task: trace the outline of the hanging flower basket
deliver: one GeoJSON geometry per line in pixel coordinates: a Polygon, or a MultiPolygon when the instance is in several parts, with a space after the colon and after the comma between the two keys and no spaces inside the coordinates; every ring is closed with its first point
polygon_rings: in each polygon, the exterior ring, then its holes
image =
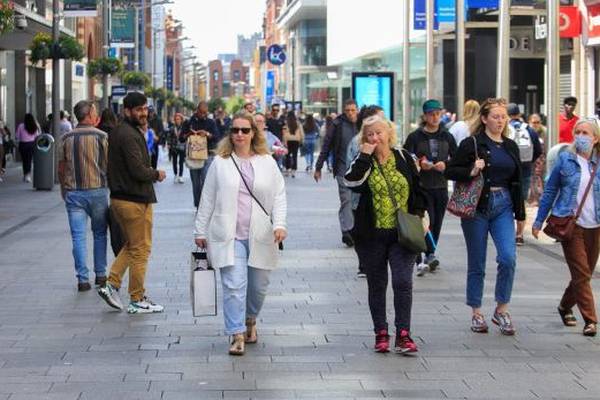
{"type": "Polygon", "coordinates": [[[124,73],[122,79],[124,84],[132,88],[143,88],[150,84],[150,77],[146,73],[135,71],[131,71],[124,73]]]}
{"type": "Polygon", "coordinates": [[[107,57],[93,60],[88,63],[88,76],[92,78],[101,78],[107,75],[115,75],[119,74],[122,70],[122,65],[121,61],[115,58],[105,58],[107,57]]]}
{"type": "Polygon", "coordinates": [[[84,48],[75,38],[65,35],[61,35],[57,46],[54,46],[51,35],[44,33],[39,33],[35,35],[29,48],[31,52],[30,58],[31,62],[35,64],[40,61],[44,62],[48,59],[52,59],[56,53],[56,58],[61,59],[75,60],[78,61],[84,57],[84,48]]]}
{"type": "Polygon", "coordinates": [[[0,35],[13,30],[14,28],[14,17],[15,15],[13,1],[11,0],[0,0],[0,35]]]}

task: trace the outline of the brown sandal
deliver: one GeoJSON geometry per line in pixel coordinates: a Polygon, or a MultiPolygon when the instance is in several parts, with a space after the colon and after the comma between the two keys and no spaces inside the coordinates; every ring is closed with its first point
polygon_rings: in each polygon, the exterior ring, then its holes
{"type": "Polygon", "coordinates": [[[246,321],[246,327],[247,329],[245,335],[245,341],[246,343],[251,344],[257,343],[257,337],[256,318],[247,318],[246,321]]]}
{"type": "Polygon", "coordinates": [[[584,328],[583,331],[583,335],[586,336],[596,336],[597,330],[597,328],[596,323],[587,323],[584,328]]]}
{"type": "Polygon", "coordinates": [[[560,307],[557,307],[558,312],[564,325],[570,327],[576,326],[577,322],[577,321],[575,317],[570,309],[564,309],[559,306],[560,307]]]}
{"type": "Polygon", "coordinates": [[[232,341],[231,345],[229,349],[229,354],[239,356],[244,355],[245,351],[245,347],[244,336],[246,336],[242,333],[241,333],[233,335],[232,341]]]}

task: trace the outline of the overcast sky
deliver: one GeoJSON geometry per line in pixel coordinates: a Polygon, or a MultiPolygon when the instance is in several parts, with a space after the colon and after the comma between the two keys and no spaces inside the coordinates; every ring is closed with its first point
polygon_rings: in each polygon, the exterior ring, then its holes
{"type": "Polygon", "coordinates": [[[190,38],[185,44],[196,46],[195,55],[199,57],[198,61],[205,63],[209,60],[215,59],[218,53],[237,53],[237,35],[242,34],[247,36],[251,34],[262,30],[262,20],[266,5],[266,0],[174,0],[175,4],[166,6],[166,10],[172,10],[175,18],[181,20],[185,28],[184,35],[190,38]]]}

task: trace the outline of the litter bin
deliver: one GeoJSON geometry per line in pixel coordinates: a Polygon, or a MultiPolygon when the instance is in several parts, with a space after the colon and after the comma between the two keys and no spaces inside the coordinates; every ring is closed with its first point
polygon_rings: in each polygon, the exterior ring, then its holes
{"type": "Polygon", "coordinates": [[[48,134],[42,134],[37,137],[34,148],[33,167],[33,187],[38,190],[52,190],[54,183],[55,157],[54,152],[55,142],[53,137],[48,134]]]}

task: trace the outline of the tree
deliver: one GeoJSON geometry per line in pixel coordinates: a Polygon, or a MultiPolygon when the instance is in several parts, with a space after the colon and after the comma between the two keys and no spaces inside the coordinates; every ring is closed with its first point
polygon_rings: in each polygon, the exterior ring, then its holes
{"type": "Polygon", "coordinates": [[[229,114],[235,114],[239,112],[243,107],[245,103],[245,99],[243,97],[235,96],[237,97],[232,97],[228,99],[226,106],[226,109],[229,114]]]}
{"type": "Polygon", "coordinates": [[[213,98],[208,101],[208,105],[209,111],[210,113],[214,113],[216,109],[220,107],[224,109],[225,109],[226,105],[223,99],[221,98],[213,98]]]}

